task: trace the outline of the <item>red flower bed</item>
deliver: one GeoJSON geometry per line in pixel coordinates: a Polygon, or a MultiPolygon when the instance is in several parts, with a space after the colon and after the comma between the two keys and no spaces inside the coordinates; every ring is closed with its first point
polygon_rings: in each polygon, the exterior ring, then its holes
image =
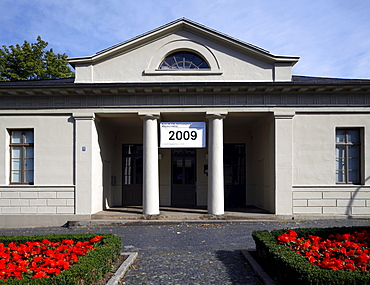
{"type": "Polygon", "coordinates": [[[60,242],[52,242],[46,239],[45,239],[40,242],[27,242],[24,244],[19,244],[12,242],[6,246],[2,243],[0,243],[0,279],[6,280],[11,279],[34,278],[53,277],[68,269],[70,265],[77,262],[79,257],[84,255],[89,251],[94,248],[94,243],[100,241],[103,236],[97,236],[87,241],[76,241],[69,239],[65,239],[60,242]]]}
{"type": "Polygon", "coordinates": [[[303,237],[298,237],[298,235],[295,231],[290,229],[289,231],[277,237],[280,244],[285,244],[294,251],[308,259],[311,264],[317,265],[322,268],[335,270],[362,271],[368,271],[370,267],[370,249],[369,251],[370,234],[365,229],[361,232],[356,232],[352,233],[331,235],[325,240],[318,236],[309,235],[307,239],[303,237]]]}

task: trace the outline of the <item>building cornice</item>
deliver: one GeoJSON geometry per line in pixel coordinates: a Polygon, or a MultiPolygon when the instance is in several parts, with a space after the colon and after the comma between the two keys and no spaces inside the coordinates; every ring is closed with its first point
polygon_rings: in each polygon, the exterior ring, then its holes
{"type": "Polygon", "coordinates": [[[357,82],[335,83],[316,83],[282,82],[278,83],[262,82],[203,82],[185,83],[181,82],[169,83],[90,83],[85,84],[81,83],[77,84],[73,83],[66,84],[42,85],[32,84],[31,81],[29,85],[5,84],[0,84],[0,96],[67,96],[84,95],[88,96],[101,95],[150,94],[174,94],[178,93],[182,94],[186,93],[199,94],[242,94],[265,93],[314,93],[318,94],[325,93],[331,93],[335,94],[344,93],[355,93],[370,92],[370,81],[355,81],[357,82]]]}

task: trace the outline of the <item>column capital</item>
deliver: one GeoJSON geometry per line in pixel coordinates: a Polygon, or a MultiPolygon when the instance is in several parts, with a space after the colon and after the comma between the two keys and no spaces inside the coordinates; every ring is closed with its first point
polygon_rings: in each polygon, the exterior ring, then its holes
{"type": "Polygon", "coordinates": [[[153,113],[140,112],[138,113],[139,117],[143,120],[148,119],[159,119],[160,117],[160,113],[153,113]]]}
{"type": "Polygon", "coordinates": [[[225,119],[226,115],[227,117],[228,112],[215,112],[207,111],[206,114],[206,118],[209,119],[225,119]]]}
{"type": "Polygon", "coordinates": [[[73,113],[72,116],[75,120],[95,120],[95,118],[96,118],[94,113],[73,113]]]}
{"type": "Polygon", "coordinates": [[[292,119],[295,115],[295,111],[293,110],[274,110],[274,118],[277,119],[292,119]]]}

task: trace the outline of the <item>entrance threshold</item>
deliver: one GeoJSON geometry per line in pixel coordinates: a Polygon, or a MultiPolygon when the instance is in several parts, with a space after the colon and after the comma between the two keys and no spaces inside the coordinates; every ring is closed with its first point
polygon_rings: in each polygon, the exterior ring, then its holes
{"type": "Polygon", "coordinates": [[[160,207],[160,215],[142,215],[143,211],[142,206],[126,206],[124,207],[116,207],[95,213],[91,217],[92,220],[159,220],[178,221],[201,220],[254,220],[259,219],[266,220],[275,219],[275,215],[267,212],[264,210],[253,206],[249,206],[230,209],[226,209],[225,214],[218,216],[208,214],[206,206],[182,207],[160,207]]]}

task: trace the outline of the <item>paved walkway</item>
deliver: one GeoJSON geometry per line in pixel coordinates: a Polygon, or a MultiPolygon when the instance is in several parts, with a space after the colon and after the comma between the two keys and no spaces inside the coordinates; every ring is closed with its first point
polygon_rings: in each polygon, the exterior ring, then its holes
{"type": "Polygon", "coordinates": [[[136,251],[140,253],[137,260],[121,282],[121,284],[223,284],[261,284],[259,279],[246,263],[241,254],[242,249],[255,249],[254,241],[251,236],[252,230],[270,230],[280,228],[318,227],[370,225],[370,220],[347,219],[345,220],[281,221],[258,221],[238,223],[220,223],[214,224],[210,222],[199,223],[161,224],[155,225],[127,226],[80,228],[64,228],[60,227],[20,229],[0,229],[0,235],[20,235],[74,233],[112,233],[122,237],[123,250],[129,252],[136,251]]]}

